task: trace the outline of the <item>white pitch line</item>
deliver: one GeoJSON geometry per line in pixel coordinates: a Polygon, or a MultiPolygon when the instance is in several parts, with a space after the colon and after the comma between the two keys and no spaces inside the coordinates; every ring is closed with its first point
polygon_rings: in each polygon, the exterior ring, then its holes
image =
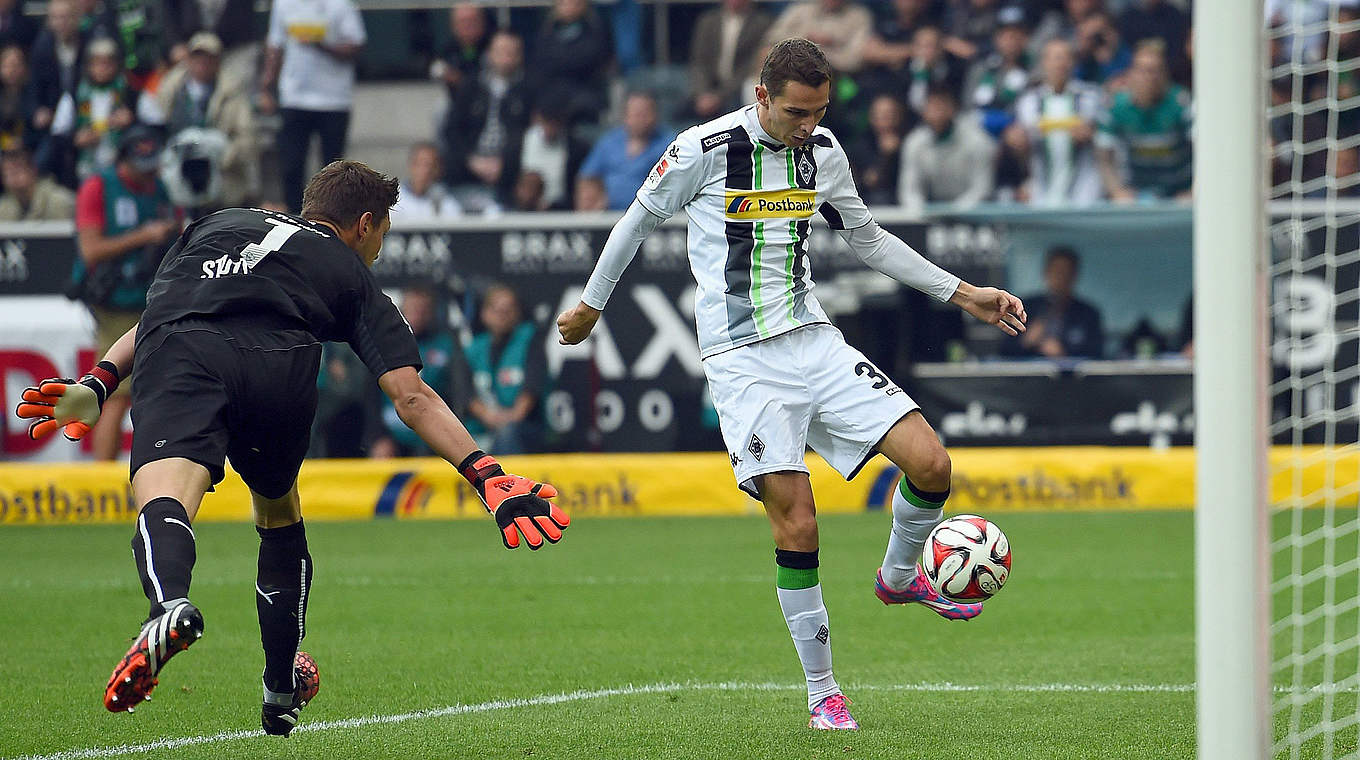
{"type": "MultiPolygon", "coordinates": [[[[461,704],[404,713],[369,716],[301,724],[294,730],[298,734],[454,716],[623,696],[691,691],[803,691],[804,685],[750,682],[682,683],[664,682],[593,690],[582,690],[524,698],[503,699],[471,704],[461,704]]],[[[851,685],[847,691],[917,692],[924,693],[1011,692],[1024,693],[1193,693],[1195,684],[1096,684],[1062,683],[981,685],[940,682],[891,685],[851,685]]],[[[137,745],[129,744],[62,751],[45,755],[24,755],[12,760],[94,760],[262,737],[263,731],[234,730],[207,735],[164,739],[137,745]]]]}

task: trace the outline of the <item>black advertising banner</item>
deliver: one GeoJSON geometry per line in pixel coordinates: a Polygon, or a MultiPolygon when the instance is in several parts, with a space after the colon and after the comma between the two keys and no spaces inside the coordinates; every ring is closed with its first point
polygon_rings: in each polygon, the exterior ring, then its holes
{"type": "MultiPolygon", "coordinates": [[[[704,402],[705,387],[693,322],[694,284],[687,257],[685,221],[673,220],[650,235],[620,283],[596,332],[583,346],[559,346],[552,326],[556,313],[576,303],[615,217],[604,214],[540,214],[452,220],[391,231],[374,273],[390,292],[415,283],[436,288],[465,327],[476,319],[476,297],[491,282],[504,282],[519,292],[527,314],[539,324],[551,384],[542,406],[553,447],[562,450],[679,450],[721,447],[704,402]]],[[[1181,444],[1191,442],[1192,384],[1189,363],[1005,364],[995,363],[918,365],[912,375],[897,378],[952,445],[1067,444],[1181,444]]],[[[1274,434],[1276,441],[1355,440],[1360,381],[1356,368],[1360,355],[1360,225],[1352,214],[1331,231],[1316,217],[1276,218],[1271,231],[1277,258],[1271,277],[1274,434]],[[1298,245],[1304,253],[1291,261],[1284,254],[1298,245]]],[[[1006,283],[1008,240],[1017,239],[1021,225],[1080,226],[1077,215],[1027,213],[1008,216],[982,214],[924,219],[882,214],[883,226],[946,268],[975,283],[1006,283]]],[[[75,253],[70,224],[0,225],[0,296],[59,294],[65,291],[75,253]]],[[[867,269],[829,228],[814,224],[809,247],[817,295],[833,318],[895,301],[898,285],[867,269]]]]}

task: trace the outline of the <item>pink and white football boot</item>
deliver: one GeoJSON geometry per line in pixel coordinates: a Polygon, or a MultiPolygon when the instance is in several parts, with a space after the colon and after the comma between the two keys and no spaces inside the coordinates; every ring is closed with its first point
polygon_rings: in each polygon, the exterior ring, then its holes
{"type": "Polygon", "coordinates": [[[886,605],[920,603],[948,620],[968,620],[982,613],[982,603],[974,603],[962,604],[951,601],[938,593],[929,583],[918,565],[916,575],[905,590],[893,590],[885,585],[880,568],[877,573],[875,588],[875,595],[886,605]]]}
{"type": "Polygon", "coordinates": [[[858,730],[859,724],[849,713],[847,707],[848,700],[841,694],[834,694],[823,699],[811,710],[809,728],[820,730],[858,730]]]}

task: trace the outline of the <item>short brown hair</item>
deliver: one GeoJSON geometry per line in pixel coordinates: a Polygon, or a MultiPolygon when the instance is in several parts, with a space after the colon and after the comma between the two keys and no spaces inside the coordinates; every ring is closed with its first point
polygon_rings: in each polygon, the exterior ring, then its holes
{"type": "Polygon", "coordinates": [[[781,95],[788,81],[796,81],[815,88],[832,79],[832,68],[825,56],[816,44],[806,39],[794,37],[782,40],[773,45],[763,64],[759,82],[764,85],[771,96],[781,95]]]}
{"type": "Polygon", "coordinates": [[[371,212],[377,221],[388,215],[389,210],[397,201],[399,190],[396,178],[381,174],[361,162],[350,160],[337,160],[324,167],[311,178],[303,192],[302,214],[304,218],[329,222],[343,229],[351,227],[367,212],[371,212]]]}

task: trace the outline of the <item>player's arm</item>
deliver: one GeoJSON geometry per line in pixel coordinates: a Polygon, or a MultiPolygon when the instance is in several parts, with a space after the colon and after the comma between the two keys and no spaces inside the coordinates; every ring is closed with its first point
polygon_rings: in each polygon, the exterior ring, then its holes
{"type": "Polygon", "coordinates": [[[677,136],[659,159],[638,191],[636,198],[613,227],[584,291],[581,302],[559,315],[557,322],[563,345],[579,344],[590,334],[622,274],[636,254],[642,242],[658,225],[678,212],[695,197],[706,177],[706,161],[696,129],[692,128],[677,136]]]}
{"type": "Polygon", "coordinates": [[[132,369],[135,339],[138,326],[134,325],[112,345],[103,358],[87,373],[77,380],[68,378],[49,378],[24,389],[16,413],[18,417],[30,420],[28,435],[35,440],[42,439],[60,428],[69,440],[75,441],[84,437],[100,418],[103,403],[117,388],[122,378],[127,377],[132,369]]]}
{"type": "Polygon", "coordinates": [[[1021,300],[1006,291],[989,287],[975,287],[931,262],[894,235],[882,229],[872,217],[854,185],[847,158],[839,144],[835,144],[827,165],[829,176],[827,199],[819,210],[830,226],[841,235],[859,259],[875,270],[938,299],[955,304],[982,321],[996,326],[1011,335],[1017,335],[1025,329],[1026,316],[1021,300]]]}
{"type": "Polygon", "coordinates": [[[590,334],[619,280],[639,249],[643,241],[664,219],[648,210],[635,199],[612,229],[595,267],[588,281],[580,303],[564,312],[557,319],[561,343],[567,345],[580,343],[590,334]]]}
{"type": "Polygon", "coordinates": [[[1025,330],[1026,314],[1021,300],[1006,291],[991,287],[978,287],[964,281],[931,262],[900,239],[883,229],[875,221],[871,221],[854,229],[837,231],[859,259],[875,270],[938,299],[958,306],[983,322],[994,325],[1011,335],[1017,335],[1025,330]]]}
{"type": "Polygon", "coordinates": [[[549,500],[558,494],[551,486],[506,473],[492,456],[480,451],[465,427],[440,396],[422,380],[414,366],[404,366],[385,372],[378,378],[379,386],[392,402],[399,418],[440,456],[455,466],[474,488],[500,528],[505,546],[512,549],[519,547],[521,535],[531,549],[538,549],[546,542],[557,543],[570,521],[564,512],[549,500]]]}

